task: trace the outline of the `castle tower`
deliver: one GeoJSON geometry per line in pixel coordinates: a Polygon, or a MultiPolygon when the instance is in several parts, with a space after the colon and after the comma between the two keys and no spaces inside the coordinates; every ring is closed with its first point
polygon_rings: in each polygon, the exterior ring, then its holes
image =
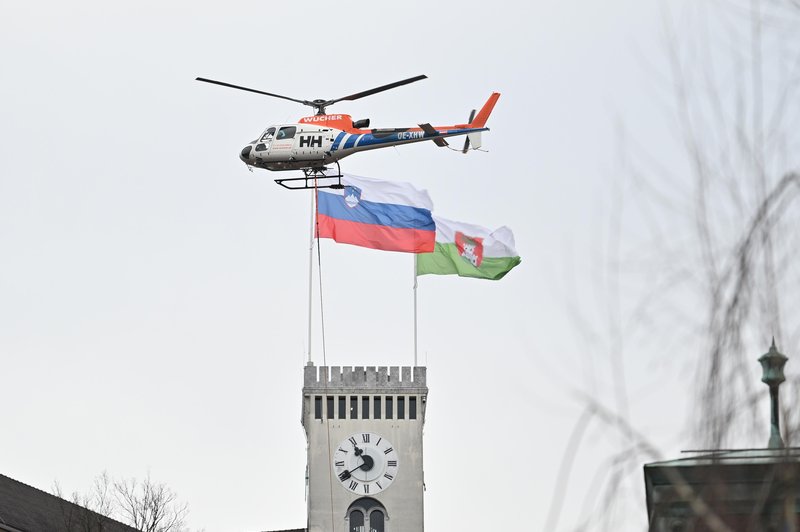
{"type": "Polygon", "coordinates": [[[423,532],[423,430],[427,392],[425,367],[317,367],[310,363],[305,367],[302,421],[307,439],[308,532],[423,532]]]}

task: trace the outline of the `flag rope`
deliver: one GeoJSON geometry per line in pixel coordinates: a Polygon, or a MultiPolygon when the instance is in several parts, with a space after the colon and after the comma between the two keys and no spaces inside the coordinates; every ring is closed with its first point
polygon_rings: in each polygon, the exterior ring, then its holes
{"type": "MultiPolygon", "coordinates": [[[[315,174],[314,181],[314,234],[317,245],[318,271],[320,307],[321,338],[323,359],[324,375],[323,387],[325,400],[327,409],[328,405],[327,384],[329,377],[329,369],[327,362],[325,334],[324,307],[321,256],[321,248],[319,234],[319,191],[317,178],[315,174]]],[[[331,467],[328,467],[330,512],[331,524],[331,530],[335,529],[335,514],[333,504],[333,483],[331,471],[331,467]]],[[[331,412],[327,411],[322,414],[326,417],[326,433],[327,447],[330,455],[331,447],[330,424],[331,416],[331,412]]]]}
{"type": "Polygon", "coordinates": [[[315,176],[314,180],[315,200],[315,237],[317,245],[318,270],[319,282],[320,313],[321,329],[321,336],[323,359],[323,365],[327,367],[326,356],[325,325],[324,314],[323,289],[321,258],[321,250],[319,224],[319,191],[317,183],[317,177],[315,176]]]}
{"type": "Polygon", "coordinates": [[[316,236],[315,225],[315,199],[313,193],[310,197],[310,233],[309,252],[308,275],[308,319],[307,342],[307,363],[312,363],[312,317],[313,295],[313,263],[314,245],[316,236]]]}
{"type": "Polygon", "coordinates": [[[413,263],[414,271],[413,294],[413,332],[414,354],[414,366],[418,366],[418,324],[417,301],[418,278],[417,273],[417,255],[415,252],[413,263]]]}

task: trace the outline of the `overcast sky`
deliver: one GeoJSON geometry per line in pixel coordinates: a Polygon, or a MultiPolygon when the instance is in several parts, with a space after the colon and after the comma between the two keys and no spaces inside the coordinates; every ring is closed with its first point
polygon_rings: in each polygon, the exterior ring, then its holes
{"type": "MultiPolygon", "coordinates": [[[[523,263],[500,282],[428,276],[419,279],[419,345],[430,388],[425,432],[426,524],[428,531],[543,530],[559,488],[559,464],[589,396],[626,416],[670,458],[693,444],[689,432],[694,352],[684,344],[670,358],[644,333],[629,338],[622,327],[649,272],[621,267],[616,258],[639,243],[637,230],[647,213],[627,188],[625,154],[631,138],[668,166],[679,158],[669,114],[662,4],[654,0],[487,2],[161,2],[7,2],[0,10],[0,368],[4,399],[0,414],[0,473],[48,491],[57,480],[66,492],[88,490],[95,475],[152,478],[170,485],[189,506],[192,529],[249,532],[305,526],[305,440],[300,422],[302,370],[306,358],[309,194],[284,190],[271,180],[286,174],[247,170],[237,153],[270,124],[295,121],[311,111],[294,103],[196,82],[200,75],[302,99],[334,98],[423,73],[430,79],[357,101],[339,103],[328,110],[371,119],[374,128],[459,123],[494,90],[502,93],[483,138],[485,152],[458,153],[427,143],[354,155],[341,163],[346,173],[411,182],[429,191],[438,216],[490,227],[511,226],[523,263]]],[[[322,251],[327,359],[330,365],[412,365],[412,257],[323,242],[322,251]]],[[[558,529],[600,523],[611,467],[628,445],[617,429],[595,422],[576,451],[558,529]]],[[[646,521],[640,456],[625,472],[614,509],[617,530],[642,530],[646,521]]],[[[323,363],[316,294],[312,360],[323,363]]],[[[680,26],[685,6],[669,2],[680,26]]]]}

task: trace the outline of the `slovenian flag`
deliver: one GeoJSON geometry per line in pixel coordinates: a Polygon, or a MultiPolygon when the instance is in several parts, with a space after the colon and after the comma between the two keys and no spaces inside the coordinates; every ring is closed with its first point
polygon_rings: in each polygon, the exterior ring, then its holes
{"type": "Polygon", "coordinates": [[[317,207],[318,237],[330,238],[338,242],[380,250],[416,253],[426,253],[434,251],[436,227],[431,214],[433,203],[426,191],[417,189],[408,183],[384,181],[345,174],[342,178],[343,189],[319,189],[317,207]]]}
{"type": "Polygon", "coordinates": [[[416,269],[417,275],[432,274],[444,275],[453,274],[464,277],[470,277],[494,280],[499,280],[520,263],[521,259],[516,251],[513,233],[508,227],[503,226],[493,231],[480,226],[435,217],[436,229],[435,252],[417,255],[416,269]]]}

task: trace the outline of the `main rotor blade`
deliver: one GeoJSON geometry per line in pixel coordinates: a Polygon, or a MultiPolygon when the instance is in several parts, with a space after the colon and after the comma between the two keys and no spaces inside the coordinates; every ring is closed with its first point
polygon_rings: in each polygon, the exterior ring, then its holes
{"type": "Polygon", "coordinates": [[[365,91],[339,98],[326,101],[324,105],[327,106],[339,101],[347,100],[350,101],[362,98],[374,94],[401,86],[407,84],[415,82],[423,79],[427,79],[427,75],[421,75],[392,83],[365,91]]]}
{"type": "Polygon", "coordinates": [[[199,77],[195,80],[209,83],[246,91],[288,100],[307,105],[314,107],[313,103],[305,100],[301,100],[276,94],[253,89],[228,83],[199,77]]]}

